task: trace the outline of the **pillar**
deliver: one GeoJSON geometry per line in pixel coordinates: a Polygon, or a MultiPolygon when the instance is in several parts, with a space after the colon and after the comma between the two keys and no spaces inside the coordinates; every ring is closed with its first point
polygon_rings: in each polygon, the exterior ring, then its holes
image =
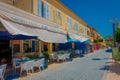
{"type": "Polygon", "coordinates": [[[53,49],[52,51],[52,43],[48,43],[48,52],[51,53],[52,53],[53,49]]]}
{"type": "Polygon", "coordinates": [[[73,41],[72,44],[72,49],[74,49],[75,45],[73,41]]]}
{"type": "Polygon", "coordinates": [[[23,48],[24,48],[23,44],[24,46],[23,40],[20,40],[20,52],[23,53],[24,52],[23,48]]]}
{"type": "Polygon", "coordinates": [[[40,56],[44,55],[42,53],[42,43],[43,42],[39,41],[39,56],[40,56]]]}

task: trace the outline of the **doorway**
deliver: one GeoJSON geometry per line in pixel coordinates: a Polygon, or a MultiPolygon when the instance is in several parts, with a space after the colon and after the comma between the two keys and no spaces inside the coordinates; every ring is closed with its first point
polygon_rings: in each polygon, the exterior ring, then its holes
{"type": "Polygon", "coordinates": [[[10,41],[8,40],[0,40],[0,62],[3,63],[10,63],[12,58],[12,54],[10,46],[10,41]]]}

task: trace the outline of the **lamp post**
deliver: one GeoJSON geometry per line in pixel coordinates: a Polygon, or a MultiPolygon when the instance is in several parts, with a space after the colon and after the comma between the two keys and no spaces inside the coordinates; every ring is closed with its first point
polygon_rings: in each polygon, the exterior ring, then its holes
{"type": "Polygon", "coordinates": [[[114,47],[116,47],[116,36],[115,29],[116,23],[119,21],[117,19],[113,19],[109,21],[112,23],[113,31],[113,37],[114,43],[114,47]]]}

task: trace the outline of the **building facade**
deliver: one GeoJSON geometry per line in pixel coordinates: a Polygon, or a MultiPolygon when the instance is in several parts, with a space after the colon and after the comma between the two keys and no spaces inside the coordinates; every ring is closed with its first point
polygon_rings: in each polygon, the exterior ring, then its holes
{"type": "MultiPolygon", "coordinates": [[[[58,0],[1,0],[0,3],[0,17],[2,18],[1,21],[1,26],[5,26],[4,23],[8,21],[8,24],[10,20],[13,25],[23,25],[20,27],[22,28],[16,28],[19,29],[25,33],[30,34],[30,36],[36,35],[35,36],[39,37],[39,40],[35,39],[15,40],[9,41],[10,46],[12,47],[12,51],[15,53],[19,53],[32,52],[38,52],[39,56],[43,54],[39,54],[43,51],[49,51],[49,53],[53,53],[51,52],[55,49],[53,48],[57,49],[61,42],[62,43],[67,43],[67,37],[71,38],[73,40],[78,40],[81,42],[83,42],[89,39],[92,39],[91,36],[92,35],[96,37],[96,34],[94,34],[94,31],[90,32],[91,29],[88,27],[86,22],[85,22],[80,18],[76,15],[69,9],[58,0]],[[28,27],[32,27],[35,26],[35,29],[29,29],[28,27]],[[22,27],[25,27],[28,26],[26,29],[25,31],[22,27]],[[36,30],[38,28],[39,30],[40,31],[36,30]]],[[[75,46],[74,42],[69,43],[71,44],[69,48],[74,48],[75,46]]],[[[1,31],[3,31],[2,28],[1,31]]],[[[12,30],[11,33],[13,32],[12,30]]],[[[5,28],[7,28],[6,26],[5,28]]],[[[18,33],[17,31],[16,33],[18,33]]],[[[20,31],[19,33],[21,33],[20,31]]]]}

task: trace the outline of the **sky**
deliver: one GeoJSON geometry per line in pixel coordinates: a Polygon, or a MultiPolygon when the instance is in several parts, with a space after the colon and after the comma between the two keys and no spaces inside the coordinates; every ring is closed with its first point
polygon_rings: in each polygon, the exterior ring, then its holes
{"type": "Polygon", "coordinates": [[[102,37],[106,37],[107,36],[112,35],[112,22],[111,24],[110,20],[115,19],[117,19],[119,23],[120,19],[120,0],[59,0],[72,11],[77,15],[83,20],[90,26],[94,27],[102,37]]]}

